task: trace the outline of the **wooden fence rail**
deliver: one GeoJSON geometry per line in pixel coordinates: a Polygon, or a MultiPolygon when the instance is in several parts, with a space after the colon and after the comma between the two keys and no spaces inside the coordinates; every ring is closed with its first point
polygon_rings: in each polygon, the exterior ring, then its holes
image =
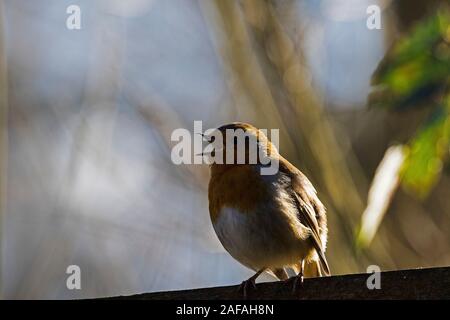
{"type": "MultiPolygon", "coordinates": [[[[450,299],[450,267],[441,267],[437,268],[417,269],[410,270],[390,271],[380,273],[380,280],[381,288],[369,290],[366,282],[371,274],[362,274],[340,275],[328,277],[305,279],[304,283],[297,295],[292,295],[292,282],[269,282],[257,284],[256,289],[251,292],[248,299],[283,299],[370,299],[450,299]]],[[[176,291],[145,293],[128,296],[111,297],[106,299],[169,300],[237,300],[242,298],[237,286],[216,287],[197,289],[176,291]]]]}

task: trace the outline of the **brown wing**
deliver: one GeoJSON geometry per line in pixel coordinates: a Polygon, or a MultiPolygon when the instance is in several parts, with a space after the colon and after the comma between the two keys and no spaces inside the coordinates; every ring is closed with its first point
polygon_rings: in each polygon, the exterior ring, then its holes
{"type": "Polygon", "coordinates": [[[315,189],[305,175],[286,160],[282,159],[280,162],[280,171],[288,175],[291,179],[292,195],[297,206],[300,222],[311,230],[311,241],[319,257],[322,271],[325,275],[330,275],[330,270],[324,253],[326,244],[325,241],[327,232],[325,208],[318,198],[315,189]]]}

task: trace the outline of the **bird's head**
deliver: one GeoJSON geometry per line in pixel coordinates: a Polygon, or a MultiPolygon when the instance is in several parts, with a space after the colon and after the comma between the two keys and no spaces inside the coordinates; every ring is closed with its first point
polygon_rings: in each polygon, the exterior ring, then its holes
{"type": "Polygon", "coordinates": [[[240,122],[235,122],[218,127],[202,137],[210,143],[209,152],[204,151],[204,155],[209,155],[212,159],[211,164],[213,169],[218,167],[254,164],[266,164],[272,160],[279,157],[277,149],[269,140],[262,130],[258,129],[252,125],[240,122]]]}

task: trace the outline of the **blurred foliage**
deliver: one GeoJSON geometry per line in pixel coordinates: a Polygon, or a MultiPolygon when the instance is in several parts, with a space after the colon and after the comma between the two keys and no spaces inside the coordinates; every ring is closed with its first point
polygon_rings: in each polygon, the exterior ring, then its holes
{"type": "Polygon", "coordinates": [[[400,173],[401,182],[405,189],[422,198],[427,195],[438,180],[443,166],[448,159],[450,143],[450,94],[449,90],[450,68],[450,10],[447,5],[440,8],[437,13],[421,22],[406,36],[394,45],[382,61],[373,76],[372,83],[378,87],[369,99],[369,105],[383,107],[399,111],[423,106],[432,109],[430,117],[421,127],[409,143],[405,160],[400,173]]]}
{"type": "Polygon", "coordinates": [[[411,190],[421,197],[425,197],[437,181],[444,163],[448,158],[450,142],[450,118],[448,98],[445,106],[439,106],[435,113],[433,113],[432,119],[430,119],[412,140],[401,172],[401,179],[404,186],[409,190],[411,190]]]}
{"type": "Polygon", "coordinates": [[[394,45],[381,62],[373,76],[372,84],[378,86],[378,90],[371,96],[370,105],[383,106],[399,110],[416,105],[427,100],[446,85],[450,69],[450,28],[450,9],[446,6],[434,16],[418,24],[412,32],[394,45]]]}

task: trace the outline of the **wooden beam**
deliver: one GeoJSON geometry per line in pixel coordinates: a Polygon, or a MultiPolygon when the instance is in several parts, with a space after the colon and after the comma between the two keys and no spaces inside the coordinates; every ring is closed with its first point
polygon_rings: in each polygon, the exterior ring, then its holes
{"type": "MultiPolygon", "coordinates": [[[[301,299],[305,300],[316,299],[360,299],[364,300],[371,299],[450,299],[450,267],[433,268],[381,272],[380,277],[381,289],[368,290],[367,281],[371,274],[362,274],[340,275],[328,277],[305,279],[297,295],[292,295],[292,281],[269,282],[257,284],[256,290],[252,291],[248,298],[260,300],[282,300],[301,299]]],[[[239,285],[234,286],[216,287],[187,290],[147,293],[125,296],[111,297],[106,299],[168,300],[241,300],[242,296],[238,291],[239,285]]]]}

